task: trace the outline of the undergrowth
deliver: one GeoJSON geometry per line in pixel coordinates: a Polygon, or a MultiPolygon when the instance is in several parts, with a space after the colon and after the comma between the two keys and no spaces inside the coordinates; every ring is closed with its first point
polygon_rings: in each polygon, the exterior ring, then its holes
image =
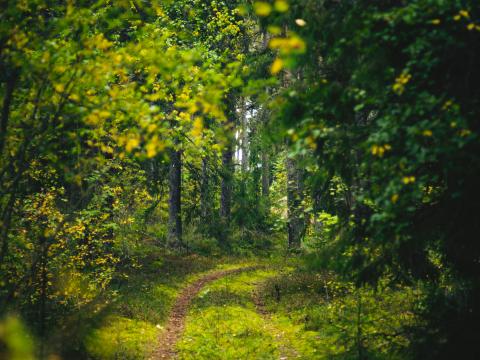
{"type": "Polygon", "coordinates": [[[180,290],[203,275],[215,269],[227,269],[250,265],[253,263],[244,259],[226,258],[209,258],[197,255],[188,255],[181,257],[158,255],[142,260],[142,267],[128,274],[116,287],[117,296],[115,301],[104,313],[103,319],[87,335],[84,342],[85,350],[89,357],[100,360],[121,359],[143,359],[148,358],[155,346],[160,333],[162,332],[170,310],[180,290]]]}

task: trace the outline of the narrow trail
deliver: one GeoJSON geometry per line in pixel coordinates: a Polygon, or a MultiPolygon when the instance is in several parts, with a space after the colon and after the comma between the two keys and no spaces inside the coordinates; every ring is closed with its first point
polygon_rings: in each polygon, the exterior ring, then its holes
{"type": "Polygon", "coordinates": [[[289,343],[285,338],[280,330],[276,328],[272,322],[270,313],[265,306],[264,302],[261,296],[259,289],[260,284],[257,284],[256,288],[252,292],[252,300],[255,306],[257,313],[265,320],[265,324],[268,329],[275,337],[277,341],[280,345],[279,347],[280,353],[280,360],[283,360],[297,358],[300,356],[297,352],[289,343]]]}
{"type": "Polygon", "coordinates": [[[174,359],[176,354],[175,345],[180,338],[184,330],[185,325],[185,321],[191,301],[207,284],[223,277],[247,271],[258,269],[261,266],[251,266],[247,267],[233,269],[217,271],[206,275],[187,286],[180,294],[177,298],[173,306],[166,324],[164,332],[160,335],[157,348],[150,359],[174,359]]]}

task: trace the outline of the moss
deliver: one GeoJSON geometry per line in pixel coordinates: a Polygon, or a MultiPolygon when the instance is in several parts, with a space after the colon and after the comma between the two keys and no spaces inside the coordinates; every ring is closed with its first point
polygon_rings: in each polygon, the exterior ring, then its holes
{"type": "Polygon", "coordinates": [[[86,346],[88,353],[96,359],[108,360],[113,359],[133,359],[146,358],[152,351],[161,330],[156,326],[144,321],[134,320],[118,316],[112,316],[107,318],[103,327],[93,330],[86,340],[86,346]]]}
{"type": "Polygon", "coordinates": [[[184,337],[178,344],[179,359],[250,359],[254,358],[261,359],[278,359],[279,355],[278,345],[272,335],[268,332],[263,320],[254,310],[249,310],[242,306],[211,306],[194,314],[188,323],[184,337]]]}
{"type": "Polygon", "coordinates": [[[177,345],[180,359],[253,359],[278,359],[280,354],[279,344],[264,318],[257,313],[251,295],[258,282],[276,274],[270,270],[258,270],[225,277],[210,284],[203,289],[195,300],[187,320],[186,330],[183,338],[177,345]]]}

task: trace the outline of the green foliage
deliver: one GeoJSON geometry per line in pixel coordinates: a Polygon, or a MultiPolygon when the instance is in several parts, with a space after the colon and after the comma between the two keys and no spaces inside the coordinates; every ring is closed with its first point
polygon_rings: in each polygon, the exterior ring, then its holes
{"type": "Polygon", "coordinates": [[[451,358],[459,347],[472,354],[477,353],[472,334],[478,334],[480,310],[478,306],[479,282],[478,212],[474,210],[479,200],[478,115],[479,105],[478,82],[480,74],[472,62],[478,57],[479,7],[476,1],[417,0],[406,2],[365,2],[297,1],[286,14],[265,13],[265,27],[274,37],[277,27],[293,29],[283,41],[270,41],[270,48],[277,49],[280,61],[273,62],[272,71],[284,79],[285,89],[272,102],[271,108],[277,108],[276,117],[292,144],[292,152],[304,156],[311,173],[308,187],[314,207],[339,218],[337,233],[316,257],[359,284],[377,282],[385,276],[393,276],[394,283],[411,284],[421,279],[432,294],[422,311],[425,319],[435,330],[423,330],[423,337],[416,334],[412,349],[422,358],[451,358]],[[289,52],[290,40],[299,35],[305,43],[306,52],[289,52]],[[282,62],[285,52],[296,59],[283,71],[282,62]],[[439,295],[456,284],[448,299],[439,295]],[[329,192],[335,182],[342,185],[341,191],[329,192]],[[436,315],[442,307],[446,312],[443,321],[436,315]],[[447,285],[442,281],[447,275],[452,283],[447,285]]]}
{"type": "MultiPolygon", "coordinates": [[[[106,358],[147,356],[149,346],[188,273],[196,273],[214,266],[195,255],[185,255],[194,265],[171,261],[176,251],[167,240],[173,217],[184,228],[181,252],[212,255],[270,255],[287,247],[285,237],[303,239],[301,249],[309,275],[289,275],[265,285],[278,316],[267,321],[256,313],[248,294],[255,286],[242,276],[233,277],[231,287],[218,288],[215,283],[199,298],[180,349],[183,357],[206,356],[245,357],[263,351],[266,358],[278,357],[282,351],[273,338],[281,331],[288,346],[305,358],[453,358],[461,348],[477,358],[480,332],[480,258],[478,205],[480,201],[479,68],[480,5],[474,0],[350,1],[275,0],[242,2],[238,0],[68,1],[25,0],[2,3],[0,21],[0,275],[1,355],[28,358],[35,350],[42,359],[55,354],[106,358]],[[180,155],[181,180],[172,185],[170,169],[177,170],[172,153],[180,155]],[[174,184],[181,192],[181,206],[173,212],[174,184]],[[338,272],[338,276],[314,273],[321,270],[338,272]],[[215,330],[204,330],[218,316],[215,330]],[[27,338],[34,333],[38,350],[27,338]],[[194,320],[202,314],[207,318],[205,324],[194,320]]],[[[255,272],[254,281],[262,281],[272,274],[255,272]]]]}
{"type": "Polygon", "coordinates": [[[34,343],[31,335],[29,334],[21,320],[15,316],[10,315],[0,321],[0,355],[2,358],[14,360],[34,360],[34,343]]]}
{"type": "MultiPolygon", "coordinates": [[[[164,199],[164,168],[168,166],[167,149],[180,150],[193,165],[202,156],[219,157],[229,129],[225,129],[225,95],[241,84],[242,57],[237,57],[244,23],[230,2],[152,2],[140,5],[126,1],[73,2],[57,3],[33,0],[4,4],[0,32],[0,94],[3,102],[0,123],[0,314],[10,310],[20,312],[44,348],[56,352],[79,343],[81,334],[69,326],[77,314],[87,322],[95,318],[119,297],[115,287],[152,252],[165,244],[166,205],[164,199]],[[185,6],[192,10],[185,18],[185,6]]],[[[159,290],[160,302],[169,298],[159,290]]]]}
{"type": "Polygon", "coordinates": [[[418,323],[419,319],[414,314],[414,305],[421,297],[421,292],[408,287],[390,288],[384,284],[375,289],[370,287],[357,288],[352,284],[341,281],[331,274],[310,272],[295,272],[269,279],[262,287],[262,291],[267,300],[267,306],[280,320],[287,315],[299,328],[295,336],[298,340],[297,347],[309,354],[307,358],[328,359],[332,358],[345,359],[356,359],[364,357],[371,359],[401,359],[408,358],[408,348],[410,341],[408,334],[404,329],[418,323]],[[308,343],[312,338],[316,339],[312,343],[308,343]]]}
{"type": "Polygon", "coordinates": [[[197,227],[190,226],[184,234],[183,241],[188,249],[193,252],[203,255],[219,255],[221,251],[219,245],[219,241],[215,238],[209,237],[200,231],[197,227]]]}

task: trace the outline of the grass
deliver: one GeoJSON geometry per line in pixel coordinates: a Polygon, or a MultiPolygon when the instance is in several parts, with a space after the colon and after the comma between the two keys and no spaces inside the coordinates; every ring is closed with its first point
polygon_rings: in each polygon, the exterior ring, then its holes
{"type": "Polygon", "coordinates": [[[211,271],[232,269],[257,264],[256,260],[250,260],[230,258],[209,258],[195,255],[180,257],[152,257],[145,259],[141,268],[128,274],[127,279],[116,286],[117,298],[110,308],[106,310],[103,319],[88,334],[84,342],[84,346],[89,357],[100,360],[123,359],[145,359],[149,357],[168,317],[169,312],[179,292],[187,285],[211,271]]]}
{"type": "Polygon", "coordinates": [[[264,318],[257,313],[251,294],[257,283],[277,274],[271,270],[256,270],[226,277],[218,280],[205,287],[193,303],[188,317],[184,336],[177,346],[180,359],[278,359],[280,354],[279,344],[274,335],[269,330],[264,318]]]}
{"type": "Polygon", "coordinates": [[[159,335],[160,329],[148,322],[130,319],[118,316],[112,316],[107,318],[105,324],[101,328],[93,330],[86,340],[86,347],[90,356],[96,359],[123,359],[127,360],[134,359],[147,358],[151,353],[154,348],[155,342],[159,335]]]}
{"type": "Polygon", "coordinates": [[[406,359],[402,352],[408,345],[408,339],[401,331],[416,321],[412,309],[419,296],[413,288],[391,288],[382,285],[378,289],[369,288],[355,289],[352,284],[340,281],[334,274],[299,270],[298,259],[269,260],[224,258],[214,260],[197,256],[180,258],[165,258],[148,262],[141,270],[131,275],[127,282],[118,287],[119,296],[102,323],[89,334],[85,343],[90,357],[98,360],[123,359],[148,359],[162,330],[173,302],[182,288],[211,271],[270,264],[266,267],[230,275],[207,284],[193,301],[187,317],[185,332],[177,345],[179,359],[277,359],[281,357],[303,359],[357,359],[360,351],[369,359],[406,359]],[[260,314],[253,300],[255,290],[263,300],[267,314],[260,314]]]}
{"type": "Polygon", "coordinates": [[[377,289],[366,286],[357,290],[353,285],[339,280],[332,274],[297,271],[281,276],[270,278],[262,285],[263,296],[266,300],[266,306],[273,315],[275,326],[283,331],[287,340],[297,349],[300,358],[309,359],[358,359],[361,351],[363,357],[370,359],[407,359],[405,351],[410,341],[403,330],[414,324],[416,320],[412,310],[420,294],[411,287],[391,288],[382,283],[377,289]]]}

